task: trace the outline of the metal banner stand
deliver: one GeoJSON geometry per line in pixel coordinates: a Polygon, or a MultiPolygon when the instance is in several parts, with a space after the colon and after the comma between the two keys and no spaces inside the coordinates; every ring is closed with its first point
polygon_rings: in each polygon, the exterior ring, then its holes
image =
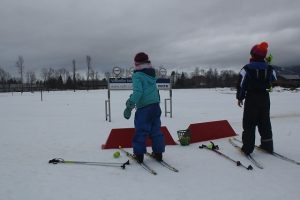
{"type": "MultiPolygon", "coordinates": [[[[122,69],[118,67],[114,67],[113,70],[114,77],[109,77],[109,75],[106,76],[108,81],[108,90],[107,95],[108,99],[106,100],[105,101],[105,117],[106,121],[111,122],[111,110],[110,91],[113,90],[132,90],[132,81],[131,77],[123,78],[121,76],[123,70],[122,69]]],[[[169,115],[170,113],[170,118],[172,118],[172,89],[171,82],[169,78],[164,78],[166,75],[166,71],[164,68],[160,68],[159,74],[163,77],[162,78],[158,78],[156,83],[157,85],[158,90],[169,90],[169,98],[164,99],[165,113],[166,118],[168,113],[169,115]],[[168,107],[169,104],[169,109],[168,107]]],[[[133,72],[133,68],[132,67],[129,71],[131,75],[133,72]]]]}
{"type": "Polygon", "coordinates": [[[111,122],[111,113],[110,98],[110,91],[108,88],[108,100],[105,100],[105,115],[106,121],[107,121],[111,122]]]}
{"type": "Polygon", "coordinates": [[[167,114],[170,114],[170,118],[172,118],[172,90],[170,89],[169,93],[170,91],[170,98],[168,98],[164,99],[165,107],[165,115],[167,118],[167,114]],[[168,104],[167,103],[169,102],[169,110],[167,109],[168,107],[167,106],[168,104]]]}

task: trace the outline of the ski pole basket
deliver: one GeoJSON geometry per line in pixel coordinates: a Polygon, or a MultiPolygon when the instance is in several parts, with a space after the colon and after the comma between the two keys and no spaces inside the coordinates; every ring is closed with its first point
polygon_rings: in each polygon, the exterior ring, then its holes
{"type": "Polygon", "coordinates": [[[186,130],[178,130],[177,132],[179,141],[182,146],[186,146],[190,144],[190,132],[187,128],[186,130]]]}

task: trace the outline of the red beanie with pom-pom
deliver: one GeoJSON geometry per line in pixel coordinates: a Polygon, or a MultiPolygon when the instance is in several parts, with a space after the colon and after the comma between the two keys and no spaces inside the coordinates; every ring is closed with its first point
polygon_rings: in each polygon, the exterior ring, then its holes
{"type": "Polygon", "coordinates": [[[257,44],[254,46],[252,48],[250,52],[250,53],[252,57],[252,58],[257,59],[264,59],[266,57],[268,50],[268,44],[267,42],[263,42],[259,44],[257,44]]]}

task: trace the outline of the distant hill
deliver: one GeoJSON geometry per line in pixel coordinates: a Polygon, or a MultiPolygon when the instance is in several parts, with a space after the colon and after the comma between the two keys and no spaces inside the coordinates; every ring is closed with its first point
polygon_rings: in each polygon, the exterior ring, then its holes
{"type": "Polygon", "coordinates": [[[300,66],[290,66],[292,67],[287,67],[287,69],[289,69],[294,72],[298,74],[299,76],[300,74],[300,66]]]}
{"type": "Polygon", "coordinates": [[[276,70],[278,74],[297,75],[295,74],[300,75],[300,66],[291,66],[285,67],[273,66],[275,70],[276,70]]]}

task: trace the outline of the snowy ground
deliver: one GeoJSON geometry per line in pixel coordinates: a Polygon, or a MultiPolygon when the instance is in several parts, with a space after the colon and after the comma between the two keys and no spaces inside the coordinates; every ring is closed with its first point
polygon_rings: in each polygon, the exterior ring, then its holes
{"type": "MultiPolygon", "coordinates": [[[[0,199],[7,200],[51,200],[55,199],[90,200],[121,200],[200,199],[209,199],[224,200],[241,199],[245,200],[256,199],[300,199],[300,166],[283,161],[255,150],[254,156],[264,164],[265,169],[261,170],[256,168],[252,172],[241,168],[211,152],[197,148],[203,143],[196,143],[185,147],[179,146],[167,146],[164,156],[165,160],[178,168],[180,172],[175,174],[149,159],[145,161],[158,172],[157,176],[149,174],[134,162],[124,170],[118,168],[78,165],[48,165],[48,160],[57,157],[71,160],[120,162],[128,159],[123,153],[119,159],[113,159],[114,150],[102,150],[101,145],[105,143],[111,129],[133,127],[133,117],[129,120],[125,120],[122,116],[125,101],[131,91],[115,91],[111,92],[112,104],[112,122],[105,121],[105,109],[104,102],[107,97],[107,90],[85,91],[52,92],[43,94],[44,100],[40,101],[40,93],[0,93],[0,199]]],[[[193,89],[189,90],[173,90],[173,118],[162,116],[162,125],[166,126],[177,141],[176,131],[187,128],[188,124],[227,119],[237,133],[241,134],[241,125],[242,109],[236,105],[235,92],[228,89],[193,89]]],[[[296,160],[300,161],[300,153],[299,149],[300,139],[300,109],[299,104],[300,92],[284,91],[276,88],[271,94],[271,118],[273,129],[275,150],[296,160]]],[[[213,141],[227,154],[247,165],[251,164],[229,144],[226,138],[213,141]]],[[[168,97],[168,92],[161,91],[162,100],[168,97]]],[[[259,144],[259,138],[257,133],[257,144],[259,144]]]]}

